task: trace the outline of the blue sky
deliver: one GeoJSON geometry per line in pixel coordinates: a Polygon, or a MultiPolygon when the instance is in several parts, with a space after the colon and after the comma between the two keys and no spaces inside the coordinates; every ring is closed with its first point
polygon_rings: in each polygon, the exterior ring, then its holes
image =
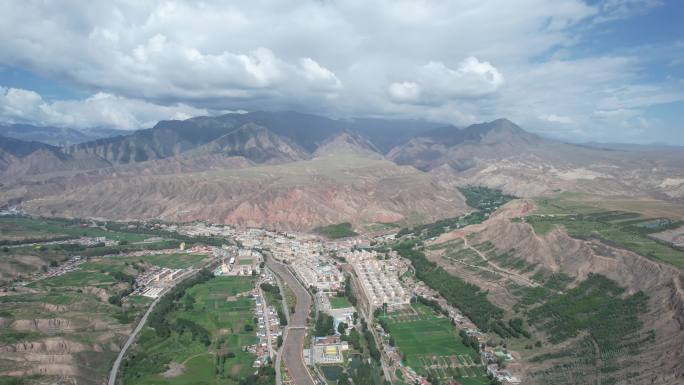
{"type": "Polygon", "coordinates": [[[429,119],[462,126],[505,116],[531,131],[566,140],[649,143],[662,142],[684,145],[684,22],[684,2],[651,0],[575,0],[463,1],[357,0],[321,2],[298,0],[287,3],[264,0],[249,2],[194,2],[176,1],[84,3],[4,2],[0,7],[0,121],[81,128],[99,126],[133,129],[149,127],[161,119],[180,119],[235,110],[297,110],[335,117],[362,116],[429,119]]]}

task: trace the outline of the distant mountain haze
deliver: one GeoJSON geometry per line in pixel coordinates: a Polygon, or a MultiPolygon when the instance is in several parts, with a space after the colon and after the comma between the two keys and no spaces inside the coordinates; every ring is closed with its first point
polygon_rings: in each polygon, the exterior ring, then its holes
{"type": "Polygon", "coordinates": [[[684,151],[675,147],[666,150],[649,148],[602,148],[597,146],[569,144],[531,134],[505,118],[462,128],[414,121],[369,119],[339,120],[294,112],[255,112],[159,122],[152,128],[71,145],[63,148],[40,143],[6,138],[0,144],[0,203],[19,202],[31,212],[47,215],[130,219],[207,220],[244,225],[264,224],[282,229],[309,229],[322,225],[349,221],[355,226],[376,222],[422,222],[456,215],[467,209],[456,187],[469,184],[493,187],[523,198],[568,191],[684,201],[684,151]],[[102,198],[126,200],[126,204],[104,204],[102,198]]]}
{"type": "Polygon", "coordinates": [[[58,146],[68,146],[74,144],[95,140],[101,138],[111,137],[119,135],[127,135],[132,132],[129,130],[124,130],[105,128],[75,129],[72,128],[37,126],[26,124],[0,124],[0,136],[29,141],[35,141],[58,146]]]}

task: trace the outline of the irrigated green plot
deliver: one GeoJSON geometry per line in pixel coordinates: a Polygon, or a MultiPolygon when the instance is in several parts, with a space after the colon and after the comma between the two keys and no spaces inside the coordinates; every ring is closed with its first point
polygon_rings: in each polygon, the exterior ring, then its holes
{"type": "Polygon", "coordinates": [[[27,286],[34,288],[41,287],[46,288],[69,287],[83,287],[87,286],[102,287],[107,287],[117,282],[116,279],[109,275],[98,271],[91,271],[75,270],[62,275],[41,280],[33,283],[27,286]]]}
{"type": "Polygon", "coordinates": [[[150,304],[153,300],[152,298],[140,295],[132,295],[128,297],[127,298],[127,303],[133,304],[136,305],[140,305],[145,306],[150,304]]]}
{"type": "Polygon", "coordinates": [[[136,258],[157,266],[175,269],[179,269],[193,267],[200,267],[203,261],[207,258],[206,254],[177,253],[175,254],[163,254],[145,256],[136,258]]]}
{"type": "Polygon", "coordinates": [[[124,273],[132,276],[136,275],[137,271],[143,270],[143,267],[139,264],[137,259],[113,257],[111,258],[100,258],[92,259],[79,265],[78,269],[82,271],[87,271],[114,274],[124,273]]]}
{"type": "Polygon", "coordinates": [[[26,238],[42,238],[58,236],[70,236],[79,237],[83,236],[92,237],[104,237],[115,240],[124,240],[128,242],[136,242],[141,241],[149,237],[148,235],[113,231],[106,231],[101,228],[83,227],[80,222],[76,221],[55,219],[25,218],[0,218],[0,229],[10,231],[10,228],[14,235],[26,238]]]}
{"type": "Polygon", "coordinates": [[[209,347],[195,339],[189,330],[179,334],[175,327],[168,337],[161,337],[150,327],[145,329],[139,338],[138,345],[128,358],[123,376],[125,384],[170,384],[174,385],[205,384],[237,384],[239,378],[243,378],[252,373],[253,354],[243,351],[242,347],[256,343],[255,327],[253,317],[254,301],[249,294],[254,284],[252,277],[215,277],[189,288],[177,302],[177,306],[166,317],[170,326],[177,322],[192,321],[210,333],[209,347]]]}
{"type": "Polygon", "coordinates": [[[424,375],[430,374],[435,377],[446,380],[456,378],[460,383],[473,385],[484,384],[489,384],[488,379],[477,370],[479,359],[477,352],[470,347],[465,345],[452,324],[448,319],[437,317],[432,309],[422,304],[416,304],[412,309],[379,317],[386,326],[405,360],[405,364],[424,375]]]}
{"type": "Polygon", "coordinates": [[[398,347],[407,359],[409,365],[414,364],[412,357],[423,355],[429,355],[444,356],[474,354],[476,353],[469,347],[465,346],[451,324],[447,319],[434,317],[420,320],[401,322],[388,322],[389,329],[391,334],[394,338],[398,347]]]}
{"type": "Polygon", "coordinates": [[[352,307],[352,305],[348,300],[346,297],[342,297],[334,296],[330,298],[330,303],[332,308],[334,309],[352,307]]]}
{"type": "Polygon", "coordinates": [[[348,222],[331,225],[319,227],[313,230],[317,233],[332,239],[348,237],[352,237],[358,235],[353,229],[352,225],[348,222]]]}
{"type": "Polygon", "coordinates": [[[492,383],[490,379],[486,376],[482,375],[475,377],[462,377],[458,379],[458,383],[461,385],[489,385],[492,383]]]}

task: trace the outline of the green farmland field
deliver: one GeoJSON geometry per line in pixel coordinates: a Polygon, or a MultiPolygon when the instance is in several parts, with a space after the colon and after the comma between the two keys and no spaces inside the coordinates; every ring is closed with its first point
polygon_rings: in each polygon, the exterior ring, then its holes
{"type": "Polygon", "coordinates": [[[177,308],[165,316],[171,325],[179,320],[192,321],[209,331],[211,343],[207,346],[194,339],[189,330],[180,334],[174,330],[168,338],[159,337],[153,328],[147,326],[143,331],[136,347],[127,358],[123,373],[124,384],[169,384],[174,385],[207,384],[237,384],[239,378],[244,378],[255,371],[251,366],[254,359],[254,354],[242,351],[242,347],[257,342],[253,314],[254,300],[248,295],[254,284],[252,277],[215,277],[206,282],[198,284],[188,289],[185,294],[178,302],[177,308]],[[226,356],[222,363],[218,361],[219,354],[226,356]],[[168,372],[169,367],[180,368],[173,372],[168,372]]]}
{"type": "Polygon", "coordinates": [[[97,271],[92,271],[76,270],[60,276],[48,278],[28,285],[30,287],[56,288],[63,287],[83,287],[87,286],[102,287],[107,287],[117,282],[111,275],[97,271]]]}
{"type": "Polygon", "coordinates": [[[58,236],[89,237],[104,237],[115,240],[124,240],[131,243],[141,241],[149,237],[149,235],[112,231],[106,231],[100,228],[81,227],[79,223],[66,220],[52,219],[28,218],[15,218],[0,218],[0,228],[3,234],[11,232],[16,238],[46,238],[58,236]]]}
{"type": "Polygon", "coordinates": [[[427,355],[432,354],[441,356],[452,355],[472,355],[476,358],[475,352],[469,347],[465,346],[452,325],[447,319],[434,317],[415,321],[401,322],[388,322],[390,333],[395,339],[397,345],[405,356],[410,366],[414,362],[413,357],[420,355],[427,355]]]}
{"type": "MultiPolygon", "coordinates": [[[[179,240],[165,238],[152,242],[140,242],[150,237],[149,234],[127,232],[125,226],[116,226],[117,231],[101,227],[89,227],[91,223],[78,220],[36,218],[21,217],[1,217],[0,222],[0,245],[2,249],[0,257],[0,284],[33,279],[32,275],[63,263],[75,255],[93,258],[137,251],[178,248],[179,240]],[[102,243],[95,243],[88,245],[78,244],[75,240],[81,237],[104,237],[109,240],[118,240],[120,244],[106,246],[102,243]]],[[[173,262],[169,265],[182,267],[197,263],[197,256],[183,257],[192,259],[187,262],[173,262]]],[[[56,286],[64,286],[59,280],[54,280],[56,286]]],[[[71,276],[78,279],[78,274],[71,276]]],[[[109,266],[106,272],[111,272],[109,266]]]]}
{"type": "Polygon", "coordinates": [[[176,253],[178,254],[164,254],[145,256],[138,258],[144,261],[157,266],[175,269],[194,267],[200,267],[202,261],[207,258],[207,254],[176,253]]]}
{"type": "Polygon", "coordinates": [[[314,232],[332,239],[348,237],[356,236],[358,234],[353,231],[352,225],[348,222],[331,225],[319,227],[313,230],[314,232]]]}
{"type": "Polygon", "coordinates": [[[465,345],[454,327],[448,319],[437,317],[428,307],[417,305],[415,314],[390,314],[381,318],[388,328],[391,335],[405,360],[405,364],[424,375],[429,375],[447,381],[455,378],[460,384],[473,385],[486,384],[490,383],[479,363],[479,355],[470,347],[465,345]]]}

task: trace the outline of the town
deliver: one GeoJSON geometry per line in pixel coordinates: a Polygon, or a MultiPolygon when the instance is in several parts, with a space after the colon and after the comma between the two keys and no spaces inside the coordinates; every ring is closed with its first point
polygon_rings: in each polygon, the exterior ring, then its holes
{"type": "MultiPolygon", "coordinates": [[[[474,324],[457,308],[424,282],[417,279],[411,262],[392,249],[398,233],[389,231],[374,235],[332,239],[293,232],[279,232],[256,228],[240,229],[229,226],[198,222],[183,224],[143,223],[109,224],[109,227],[140,233],[133,245],[143,245],[142,249],[112,252],[94,257],[77,253],[90,247],[118,247],[128,243],[107,236],[85,237],[34,243],[32,247],[63,247],[74,252],[71,258],[15,283],[20,286],[32,287],[46,281],[67,277],[94,263],[98,266],[126,261],[126,265],[136,266],[130,287],[111,303],[138,303],[140,298],[158,301],[206,268],[215,277],[246,279],[251,282],[249,291],[228,296],[228,301],[238,301],[246,295],[250,298],[254,327],[246,325],[244,329],[255,337],[254,341],[240,346],[240,352],[253,356],[250,366],[255,370],[277,366],[278,384],[302,384],[301,373],[292,373],[281,359],[297,301],[292,285],[284,282],[284,277],[270,268],[270,263],[278,263],[287,268],[312,299],[313,307],[306,318],[307,332],[300,354],[308,372],[303,383],[342,384],[364,365],[377,369],[384,380],[394,383],[417,384],[518,384],[523,382],[516,370],[515,355],[474,324]],[[144,245],[164,244],[168,238],[185,239],[172,248],[156,247],[148,249],[144,245]]],[[[103,231],[107,230],[107,224],[92,223],[83,226],[103,231]]],[[[124,348],[120,356],[127,356],[124,348]]]]}
{"type": "MultiPolygon", "coordinates": [[[[513,355],[503,347],[486,343],[492,339],[435,291],[411,274],[412,264],[393,251],[378,252],[369,245],[391,244],[396,234],[383,234],[376,237],[356,237],[337,240],[326,240],[307,234],[276,232],[259,229],[238,230],[228,226],[197,223],[188,225],[170,226],[167,230],[195,236],[220,236],[235,239],[240,246],[213,248],[213,253],[221,262],[214,272],[218,275],[233,275],[256,274],[260,276],[259,282],[274,287],[278,286],[273,274],[268,268],[261,269],[265,255],[289,266],[301,283],[314,297],[314,318],[323,317],[330,320],[330,326],[324,335],[316,335],[317,330],[313,331],[303,353],[305,362],[310,366],[312,375],[320,383],[338,380],[349,366],[357,365],[362,356],[349,342],[351,333],[366,327],[373,335],[381,351],[380,360],[388,381],[396,381],[399,375],[405,383],[458,382],[458,378],[490,377],[502,384],[520,384],[523,380],[514,372],[513,355]],[[451,325],[455,334],[476,341],[477,351],[459,355],[441,357],[442,363],[434,364],[424,361],[421,367],[413,367],[404,362],[401,343],[397,344],[391,330],[385,330],[378,321],[401,317],[409,319],[441,319],[451,325]],[[435,303],[440,312],[427,313],[421,302],[435,303]],[[345,293],[350,288],[356,300],[351,304],[345,293]]],[[[288,311],[276,311],[282,303],[270,304],[258,286],[254,293],[256,315],[259,321],[258,334],[259,344],[250,348],[258,355],[254,367],[263,365],[274,357],[282,341],[283,323],[280,319],[288,311]]]]}

